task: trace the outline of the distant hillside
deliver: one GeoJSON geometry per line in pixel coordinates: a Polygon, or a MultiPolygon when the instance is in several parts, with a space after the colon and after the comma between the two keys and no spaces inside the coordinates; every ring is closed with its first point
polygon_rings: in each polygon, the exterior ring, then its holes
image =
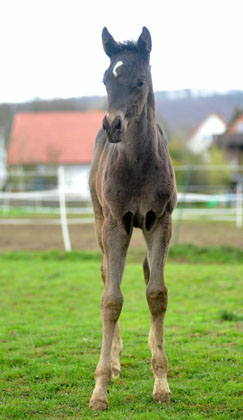
{"type": "Polygon", "coordinates": [[[197,95],[193,94],[189,89],[184,91],[166,92],[156,92],[156,98],[157,112],[165,123],[171,134],[178,132],[186,136],[190,135],[191,131],[210,113],[217,113],[228,122],[236,106],[243,108],[243,91],[231,91],[223,94],[215,93],[204,93],[202,92],[197,95]]]}
{"type": "MultiPolygon", "coordinates": [[[[236,106],[243,107],[243,91],[231,91],[226,93],[204,92],[206,91],[195,92],[187,90],[169,92],[165,91],[155,93],[156,99],[157,118],[164,126],[170,138],[178,132],[183,137],[188,137],[194,127],[198,125],[208,114],[214,112],[219,114],[228,122],[236,106]]],[[[9,139],[13,117],[16,112],[32,111],[75,111],[96,109],[101,110],[106,108],[106,97],[87,97],[64,99],[43,100],[39,99],[24,103],[14,104],[8,103],[0,104],[0,128],[3,128],[6,141],[10,140],[9,139]]]]}

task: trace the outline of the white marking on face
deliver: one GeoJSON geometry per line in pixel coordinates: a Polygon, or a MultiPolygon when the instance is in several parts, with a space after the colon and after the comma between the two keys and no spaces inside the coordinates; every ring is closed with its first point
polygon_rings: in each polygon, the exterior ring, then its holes
{"type": "Polygon", "coordinates": [[[123,66],[123,62],[122,61],[118,61],[115,65],[112,71],[113,74],[116,78],[118,75],[118,74],[116,70],[117,70],[117,68],[121,66],[122,64],[123,66]]]}

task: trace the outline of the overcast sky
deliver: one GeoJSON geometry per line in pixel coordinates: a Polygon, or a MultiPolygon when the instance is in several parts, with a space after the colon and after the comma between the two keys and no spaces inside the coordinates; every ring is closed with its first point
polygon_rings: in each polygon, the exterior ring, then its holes
{"type": "Polygon", "coordinates": [[[151,60],[154,90],[169,90],[189,88],[194,89],[209,89],[218,90],[243,89],[243,0],[152,0],[146,1],[138,0],[102,0],[98,1],[68,0],[0,0],[0,102],[9,101],[24,101],[35,97],[46,98],[91,95],[105,95],[105,89],[102,83],[103,73],[110,61],[102,50],[101,35],[102,28],[106,25],[117,41],[138,38],[144,25],[151,31],[153,45],[151,60]]]}

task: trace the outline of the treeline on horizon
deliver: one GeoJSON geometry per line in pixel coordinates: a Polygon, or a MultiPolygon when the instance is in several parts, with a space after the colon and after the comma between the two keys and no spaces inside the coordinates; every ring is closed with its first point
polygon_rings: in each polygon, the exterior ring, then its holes
{"type": "MultiPolygon", "coordinates": [[[[158,122],[165,128],[169,140],[176,136],[185,139],[189,137],[192,131],[197,125],[201,123],[206,116],[211,113],[218,113],[227,123],[230,119],[236,107],[243,108],[243,91],[236,90],[223,93],[204,91],[195,91],[188,89],[176,91],[167,91],[155,92],[156,100],[156,114],[158,122]]],[[[7,145],[10,138],[11,129],[14,116],[17,112],[70,111],[106,110],[106,97],[94,96],[90,97],[69,98],[67,99],[57,98],[48,100],[39,98],[29,101],[21,103],[0,103],[0,129],[3,133],[7,145]]]]}

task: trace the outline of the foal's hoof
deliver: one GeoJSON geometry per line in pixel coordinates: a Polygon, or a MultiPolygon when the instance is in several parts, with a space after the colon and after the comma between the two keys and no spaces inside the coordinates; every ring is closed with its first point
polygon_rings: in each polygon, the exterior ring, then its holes
{"type": "Polygon", "coordinates": [[[155,402],[162,403],[170,403],[170,401],[171,393],[169,392],[165,392],[167,393],[157,393],[153,394],[153,399],[155,402]]]}
{"type": "Polygon", "coordinates": [[[107,401],[97,400],[91,399],[89,403],[89,407],[94,410],[106,410],[108,407],[108,403],[107,401]]]}
{"type": "Polygon", "coordinates": [[[108,405],[108,401],[107,394],[106,390],[103,389],[98,387],[95,387],[91,398],[89,403],[89,407],[94,410],[103,410],[107,409],[108,405]]]}
{"type": "Polygon", "coordinates": [[[117,368],[112,368],[112,378],[115,379],[119,378],[121,374],[120,370],[116,369],[117,368]]]}

